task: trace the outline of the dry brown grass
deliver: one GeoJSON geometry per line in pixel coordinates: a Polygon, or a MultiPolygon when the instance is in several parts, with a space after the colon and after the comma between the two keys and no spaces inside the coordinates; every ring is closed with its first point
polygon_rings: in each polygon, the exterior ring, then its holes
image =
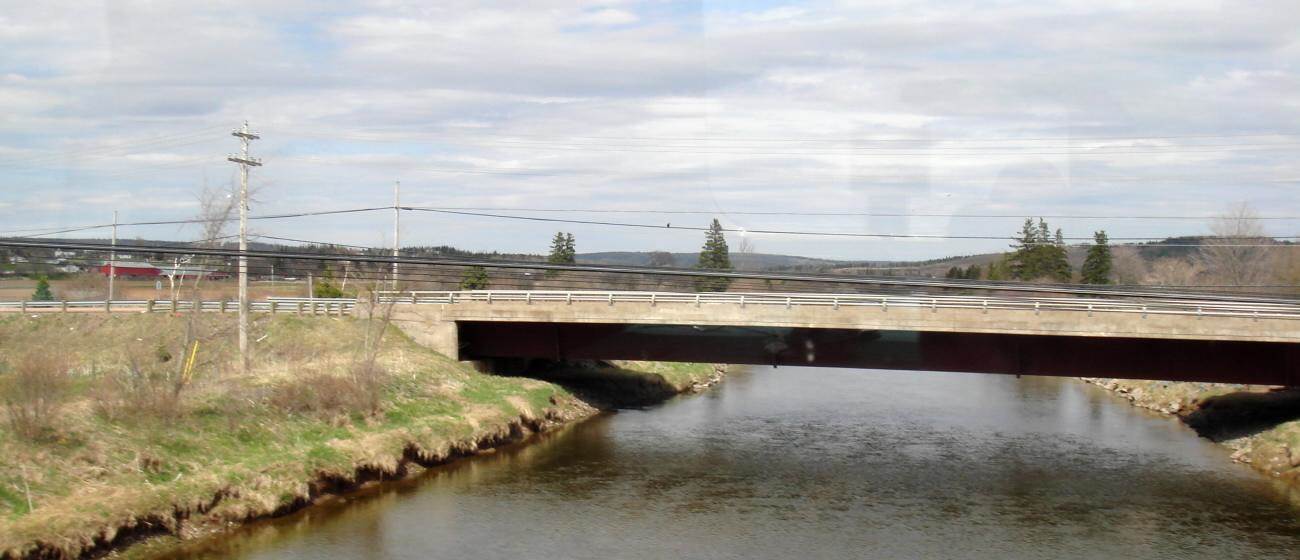
{"type": "Polygon", "coordinates": [[[20,436],[31,440],[42,439],[54,431],[53,421],[57,418],[58,412],[69,396],[72,385],[67,361],[57,354],[33,351],[20,355],[11,367],[12,371],[0,378],[0,392],[3,396],[9,422],[14,432],[20,436]]]}

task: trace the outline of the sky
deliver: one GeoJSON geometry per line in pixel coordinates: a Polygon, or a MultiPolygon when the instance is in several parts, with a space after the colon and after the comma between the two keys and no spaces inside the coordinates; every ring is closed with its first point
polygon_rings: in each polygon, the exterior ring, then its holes
{"type": "MultiPolygon", "coordinates": [[[[650,228],[542,222],[415,211],[402,212],[401,244],[542,253],[557,229],[575,234],[579,252],[626,250],[698,251],[704,226],[714,217],[758,252],[860,260],[920,259],[1003,250],[1011,237],[1025,216],[1089,216],[1047,219],[1069,237],[1086,238],[1103,228],[1114,238],[1204,234],[1210,217],[1244,202],[1268,219],[1300,216],[1300,10],[1293,1],[1125,1],[599,2],[540,0],[512,3],[368,1],[0,2],[0,235],[111,222],[115,209],[121,223],[193,217],[203,188],[228,188],[236,178],[234,129],[246,120],[256,132],[253,215],[393,205],[394,181],[401,181],[403,206],[494,209],[487,213],[663,226],[650,228]],[[922,236],[879,238],[758,233],[754,230],[922,236]],[[1193,219],[1120,219],[1112,216],[1179,216],[1193,219]]],[[[257,235],[371,246],[392,245],[392,212],[377,212],[254,222],[257,235]]],[[[120,227],[123,239],[195,239],[196,227],[120,227]]],[[[1269,219],[1264,227],[1275,236],[1297,235],[1298,219],[1269,219]]],[[[108,237],[103,228],[75,235],[108,237]]]]}

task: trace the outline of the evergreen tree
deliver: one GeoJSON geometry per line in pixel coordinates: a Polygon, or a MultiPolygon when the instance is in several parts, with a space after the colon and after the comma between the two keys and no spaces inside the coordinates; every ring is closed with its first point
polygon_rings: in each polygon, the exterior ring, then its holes
{"type": "MultiPolygon", "coordinates": [[[[732,270],[728,247],[719,221],[715,217],[706,233],[706,240],[701,250],[696,268],[704,270],[725,271],[732,270]]],[[[708,292],[718,292],[725,291],[731,282],[731,278],[719,277],[701,277],[696,280],[695,284],[697,291],[708,292]]]]}
{"type": "Polygon", "coordinates": [[[565,249],[564,254],[566,259],[566,263],[571,264],[576,263],[576,246],[575,237],[570,233],[566,233],[565,240],[565,249]]]}
{"type": "Polygon", "coordinates": [[[1108,243],[1108,237],[1104,230],[1094,233],[1094,243],[1089,249],[1081,269],[1082,281],[1088,284],[1110,284],[1110,275],[1112,268],[1112,257],[1108,243]]]}
{"type": "Polygon", "coordinates": [[[37,282],[36,288],[31,299],[34,301],[53,301],[54,297],[50,289],[50,285],[47,278],[44,276],[39,276],[37,282]]]}
{"type": "Polygon", "coordinates": [[[547,262],[551,264],[574,264],[574,256],[572,250],[573,237],[562,232],[557,232],[553,238],[551,247],[547,262]]]}
{"type": "Polygon", "coordinates": [[[1014,250],[1009,257],[1010,274],[1011,278],[1029,281],[1047,277],[1059,282],[1069,282],[1072,274],[1062,232],[1058,227],[1054,235],[1047,223],[1040,217],[1036,225],[1031,218],[1027,218],[1015,241],[1014,250]]]}
{"type": "Polygon", "coordinates": [[[945,278],[952,279],[959,279],[964,278],[964,273],[962,269],[957,266],[953,266],[946,272],[945,278]]]}
{"type": "Polygon", "coordinates": [[[1004,254],[1002,257],[990,264],[987,279],[991,281],[1003,281],[1010,280],[1015,278],[1012,268],[1012,259],[1010,255],[1004,254]]]}
{"type": "Polygon", "coordinates": [[[1065,245],[1062,231],[1058,228],[1055,233],[1054,238],[1051,244],[1044,246],[1044,250],[1047,254],[1045,259],[1048,265],[1047,273],[1054,279],[1059,282],[1069,282],[1072,278],[1072,269],[1068,261],[1068,251],[1065,245]]]}
{"type": "Polygon", "coordinates": [[[978,280],[980,279],[982,270],[980,266],[976,264],[972,264],[965,270],[964,275],[964,279],[978,280]]]}
{"type": "Polygon", "coordinates": [[[1026,218],[1021,231],[1015,239],[1016,244],[1012,246],[1014,250],[1007,260],[1009,276],[1014,279],[1029,279],[1035,277],[1039,270],[1038,259],[1038,254],[1035,250],[1038,245],[1038,231],[1035,227],[1032,218],[1026,218]]]}
{"type": "Polygon", "coordinates": [[[461,290],[484,290],[489,288],[489,280],[485,268],[481,266],[472,266],[466,269],[459,286],[461,290]]]}

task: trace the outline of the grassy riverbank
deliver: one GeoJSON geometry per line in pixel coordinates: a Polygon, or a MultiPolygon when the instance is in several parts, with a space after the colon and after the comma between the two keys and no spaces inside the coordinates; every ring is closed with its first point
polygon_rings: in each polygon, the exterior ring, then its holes
{"type": "Polygon", "coordinates": [[[1292,488],[1300,488],[1300,390],[1275,390],[1268,387],[1239,385],[1110,379],[1084,379],[1126,399],[1136,406],[1178,417],[1202,436],[1233,449],[1232,460],[1249,464],[1258,470],[1288,482],[1292,488]]]}
{"type": "MultiPolygon", "coordinates": [[[[17,557],[39,553],[75,556],[91,551],[116,548],[140,538],[168,534],[184,537],[215,531],[250,519],[292,511],[318,498],[372,480],[395,477],[593,414],[596,410],[560,386],[534,379],[487,376],[420,346],[384,322],[345,318],[257,317],[251,338],[257,358],[250,373],[240,374],[233,347],[233,316],[99,315],[0,316],[0,377],[7,400],[0,444],[0,556],[17,557]],[[186,367],[193,340],[199,341],[192,368],[186,367]]],[[[690,387],[712,373],[711,366],[663,368],[675,383],[690,387]]]]}

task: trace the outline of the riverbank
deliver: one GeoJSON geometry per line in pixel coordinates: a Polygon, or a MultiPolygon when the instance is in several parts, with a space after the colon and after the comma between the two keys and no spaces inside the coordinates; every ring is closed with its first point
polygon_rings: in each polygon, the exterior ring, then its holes
{"type": "MultiPolygon", "coordinates": [[[[254,519],[282,515],[366,484],[405,476],[594,415],[599,409],[557,383],[483,374],[414,343],[393,326],[376,319],[257,316],[250,338],[257,358],[248,373],[240,373],[233,345],[234,315],[167,316],[166,315],[11,316],[0,319],[0,376],[6,396],[5,422],[0,435],[0,557],[82,557],[120,549],[142,540],[166,535],[183,539],[222,531],[254,519]]],[[[652,366],[666,371],[622,375],[658,380],[673,378],[675,386],[694,387],[716,376],[712,366],[652,366]]]]}
{"type": "Polygon", "coordinates": [[[1171,382],[1092,378],[1082,379],[1103,388],[1139,407],[1176,417],[1193,429],[1201,436],[1232,449],[1231,459],[1248,464],[1257,470],[1286,482],[1292,490],[1300,490],[1300,390],[1281,390],[1269,387],[1228,384],[1171,382]]]}

